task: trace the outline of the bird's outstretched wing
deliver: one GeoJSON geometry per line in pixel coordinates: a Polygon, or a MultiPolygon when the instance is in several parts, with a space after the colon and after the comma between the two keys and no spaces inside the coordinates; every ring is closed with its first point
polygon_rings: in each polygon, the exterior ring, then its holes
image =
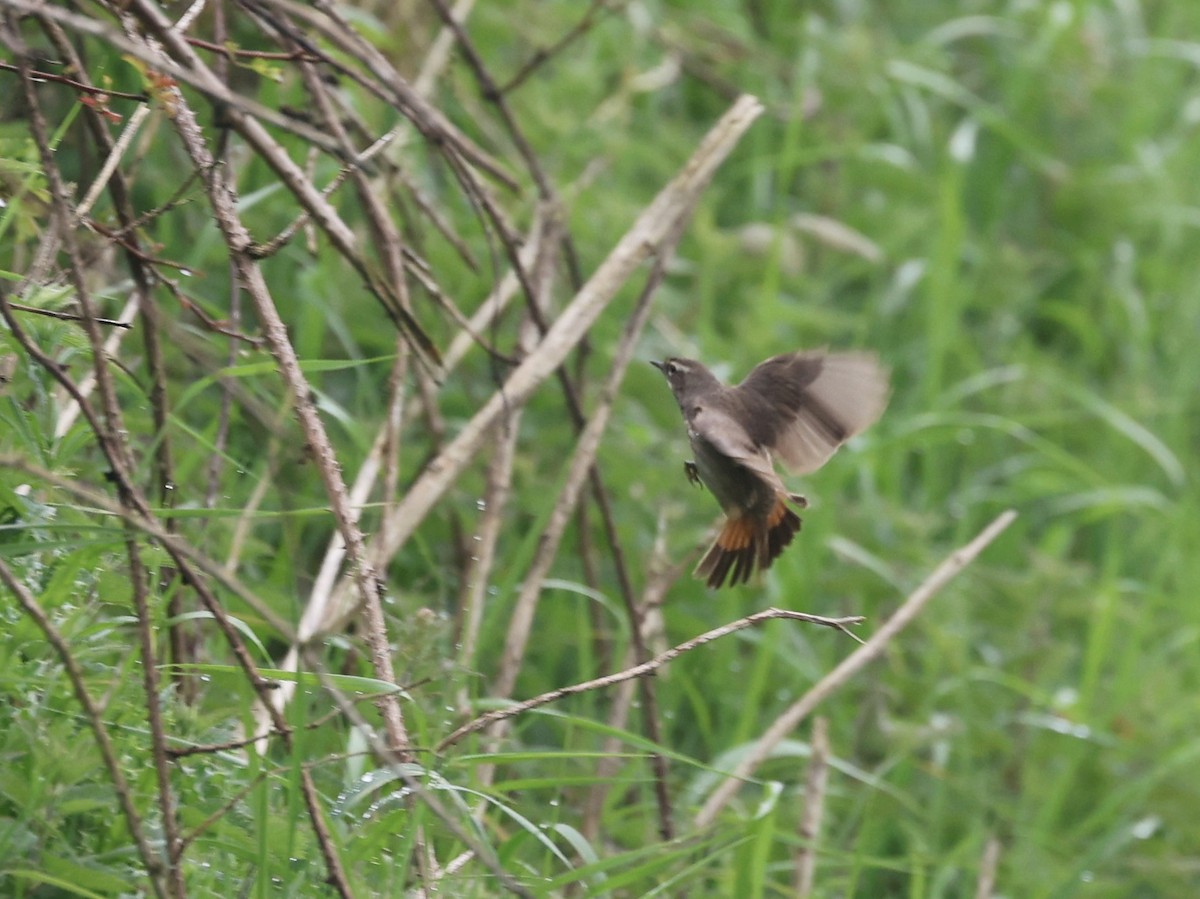
{"type": "Polygon", "coordinates": [[[778,355],[759,364],[735,390],[743,409],[741,419],[747,423],[750,438],[758,445],[766,448],[793,472],[799,474],[810,472],[822,466],[841,444],[873,423],[883,411],[889,395],[888,374],[873,354],[864,353],[828,353],[823,350],[778,355]]]}
{"type": "MultiPolygon", "coordinates": [[[[719,454],[762,478],[767,485],[782,490],[783,485],[773,467],[770,458],[764,447],[753,440],[739,423],[725,412],[710,405],[701,405],[694,408],[688,418],[689,429],[697,434],[719,454]]],[[[710,485],[714,492],[727,492],[715,487],[710,485]]]]}

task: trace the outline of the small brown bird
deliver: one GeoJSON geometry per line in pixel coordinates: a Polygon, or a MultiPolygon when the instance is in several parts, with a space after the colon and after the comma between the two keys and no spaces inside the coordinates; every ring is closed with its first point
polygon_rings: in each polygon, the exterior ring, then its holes
{"type": "Polygon", "coordinates": [[[748,581],[754,570],[765,570],[792,540],[802,521],[787,503],[805,508],[805,497],[789,492],[774,468],[773,459],[777,456],[792,473],[803,474],[821,467],[841,444],[873,423],[884,410],[889,392],[887,372],[872,354],[808,351],[779,355],[762,362],[736,387],[725,386],[700,362],[679,357],[651,363],[664,373],[685,418],[695,460],[684,465],[689,480],[706,485],[719,502],[727,518],[717,538],[694,572],[712,588],[748,581]]]}

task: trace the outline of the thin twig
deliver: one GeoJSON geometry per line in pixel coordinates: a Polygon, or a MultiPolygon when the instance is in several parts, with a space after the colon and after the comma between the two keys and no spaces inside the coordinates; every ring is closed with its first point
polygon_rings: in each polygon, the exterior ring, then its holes
{"type": "Polygon", "coordinates": [[[253,776],[218,808],[213,811],[203,820],[193,827],[191,831],[184,836],[183,843],[185,847],[189,846],[219,821],[240,805],[247,797],[268,778],[269,774],[265,771],[261,771],[253,776]]]}
{"type": "MultiPolygon", "coordinates": [[[[92,512],[111,516],[133,527],[164,547],[177,563],[186,566],[185,574],[203,586],[207,581],[201,574],[206,575],[222,588],[249,606],[267,625],[286,639],[295,640],[295,633],[290,624],[272,609],[269,604],[239,581],[219,563],[207,556],[181,536],[168,531],[156,517],[125,508],[75,475],[61,474],[38,465],[15,453],[0,453],[0,469],[11,468],[63,491],[92,512]]],[[[253,682],[270,683],[260,677],[254,677],[253,682]]],[[[95,415],[88,405],[86,415],[95,415]]]]}
{"type": "Polygon", "coordinates": [[[321,62],[321,57],[308,53],[302,49],[298,49],[288,52],[274,52],[250,50],[204,40],[190,35],[187,40],[192,46],[215,53],[223,57],[228,61],[233,61],[239,59],[246,59],[291,62],[321,62]]]}
{"type": "Polygon", "coordinates": [[[696,827],[704,827],[713,822],[718,814],[733,797],[742,784],[771,754],[777,745],[818,705],[847,682],[870,662],[880,655],[893,638],[915,619],[932,598],[951,580],[977,557],[1016,517],[1016,511],[1008,510],[1000,515],[969,543],[952,553],[905,601],[897,610],[865,643],[847,657],[780,716],[712,793],[696,817],[696,827]]]}
{"type": "MultiPolygon", "coordinates": [[[[375,189],[364,170],[354,166],[349,173],[362,209],[372,230],[377,251],[383,262],[387,281],[395,290],[397,303],[411,316],[409,292],[404,263],[405,245],[399,231],[384,207],[382,197],[375,189]]],[[[316,66],[308,62],[301,62],[298,67],[310,96],[314,98],[325,127],[338,140],[346,156],[353,156],[357,152],[350,139],[316,66]]],[[[300,47],[294,47],[295,52],[300,52],[300,47]]]]}
{"type": "MultiPolygon", "coordinates": [[[[522,664],[538,598],[586,479],[596,474],[595,459],[614,402],[651,308],[651,302],[682,231],[682,220],[675,231],[665,240],[617,347],[609,378],[596,409],[582,431],[570,463],[566,481],[539,541],[538,549],[511,615],[499,672],[492,689],[493,696],[506,697],[510,695],[522,664]]],[[[664,756],[654,752],[652,759],[659,812],[660,832],[664,840],[672,839],[673,827],[670,797],[667,785],[667,764],[664,756]]],[[[642,698],[648,739],[655,744],[662,743],[656,695],[648,680],[638,680],[642,698]]],[[[632,604],[632,591],[630,587],[627,600],[636,662],[645,662],[649,657],[643,644],[639,614],[632,604]]]]}
{"type": "MultiPolygon", "coordinates": [[[[260,267],[243,251],[253,243],[238,213],[236,198],[231,187],[219,174],[196,117],[179,89],[169,86],[162,91],[171,93],[172,123],[196,169],[201,172],[213,212],[245,289],[253,302],[267,342],[294,403],[297,416],[328,495],[335,521],[346,542],[352,572],[368,622],[368,639],[377,676],[389,683],[396,683],[381,602],[378,575],[366,556],[364,539],[355,519],[332,443],[317,410],[312,391],[260,267]]],[[[130,7],[155,35],[190,62],[196,61],[190,47],[170,28],[159,9],[145,0],[131,0],[130,7]]],[[[409,742],[398,700],[394,695],[381,698],[381,709],[393,746],[402,751],[409,742]]],[[[256,121],[245,119],[241,131],[261,137],[259,149],[278,148],[256,121]]],[[[285,169],[296,172],[305,185],[312,187],[288,158],[285,169]]]]}
{"type": "MultiPolygon", "coordinates": [[[[436,371],[440,358],[434,343],[393,286],[374,272],[359,251],[357,238],[336,210],[293,160],[284,146],[275,140],[255,115],[248,114],[235,104],[224,110],[226,119],[276,174],[326,234],[337,251],[350,265],[399,330],[409,338],[424,363],[436,371]]],[[[168,52],[202,76],[200,80],[211,90],[227,93],[223,85],[184,39],[173,30],[160,9],[148,0],[130,0],[128,7],[146,31],[162,42],[162,48],[149,54],[152,66],[158,60],[168,60],[168,52]]],[[[178,86],[167,85],[160,89],[162,101],[174,111],[171,121],[184,139],[185,148],[191,150],[202,135],[197,128],[196,138],[188,138],[194,116],[178,86]]],[[[222,229],[235,259],[247,259],[246,250],[254,244],[248,230],[239,225],[235,232],[222,229]]],[[[211,152],[205,149],[202,160],[193,156],[194,163],[203,176],[211,194],[212,185],[219,181],[212,169],[214,162],[211,152]]],[[[342,159],[347,158],[344,146],[333,137],[335,155],[342,159]]],[[[318,145],[326,146],[331,138],[323,136],[318,145]]],[[[223,193],[230,193],[228,186],[223,186],[223,193]]]]}
{"type": "MultiPolygon", "coordinates": [[[[69,258],[68,273],[83,315],[81,321],[91,347],[94,372],[104,414],[103,426],[94,432],[112,467],[121,505],[131,510],[139,505],[132,474],[134,469],[132,454],[126,442],[124,420],[97,321],[94,304],[86,283],[75,233],[76,217],[70,207],[68,190],[50,145],[50,136],[24,52],[17,56],[29,116],[30,130],[36,144],[52,202],[52,212],[60,243],[69,258]]],[[[182,899],[186,891],[181,867],[178,810],[172,784],[163,722],[156,643],[149,607],[147,576],[135,534],[127,526],[125,541],[140,649],[147,718],[167,863],[165,882],[169,895],[182,899]]]]}
{"type": "Polygon", "coordinates": [[[278,10],[308,26],[305,31],[293,33],[291,37],[321,55],[325,64],[359,84],[368,91],[401,111],[430,143],[450,161],[456,160],[479,169],[511,190],[517,190],[517,182],[502,164],[486,153],[422,96],[400,75],[386,55],[363,38],[340,12],[340,8],[327,0],[314,0],[311,6],[289,0],[242,0],[243,4],[283,28],[283,23],[266,8],[278,10]],[[305,37],[310,31],[323,37],[369,72],[370,78],[332,56],[321,53],[305,37]]]}
{"type": "MultiPolygon", "coordinates": [[[[291,728],[281,714],[270,706],[269,696],[274,683],[262,676],[241,634],[232,622],[224,607],[201,574],[207,574],[249,605],[286,639],[294,639],[290,626],[276,615],[269,606],[181,537],[165,530],[149,511],[144,498],[136,494],[137,510],[124,507],[82,483],[78,478],[61,476],[13,454],[0,455],[0,468],[13,467],[80,498],[95,508],[104,510],[151,537],[170,555],[182,578],[192,586],[205,609],[209,612],[232,652],[248,683],[270,715],[270,724],[288,750],[292,749],[291,728]]],[[[81,411],[90,423],[95,421],[95,413],[70,379],[23,334],[1,301],[0,309],[23,348],[63,384],[80,403],[81,411]]],[[[330,839],[323,820],[313,820],[313,827],[330,875],[342,896],[349,899],[351,893],[335,846],[330,839]]],[[[309,775],[301,777],[301,786],[310,818],[319,818],[324,812],[316,787],[309,775]]]]}
{"type": "Polygon", "coordinates": [[[44,635],[59,657],[78,702],[93,733],[96,745],[112,783],[126,826],[137,849],[155,894],[161,898],[168,894],[162,880],[164,865],[143,830],[141,818],[134,803],[132,791],[125,777],[124,765],[112,743],[100,709],[93,700],[87,688],[84,673],[66,641],[26,587],[0,558],[0,579],[16,598],[44,635]]]}
{"type": "MultiPolygon", "coordinates": [[[[651,300],[670,252],[665,250],[656,260],[655,268],[643,291],[618,343],[609,377],[596,408],[580,435],[569,463],[566,478],[539,539],[535,555],[509,616],[509,624],[498,672],[489,691],[492,698],[509,698],[526,657],[526,649],[544,582],[557,555],[559,546],[589,475],[621,384],[649,314],[651,300]]],[[[665,808],[659,817],[665,840],[670,838],[670,813],[665,808]]],[[[489,785],[495,768],[486,764],[479,769],[479,780],[489,785]]],[[[503,737],[503,725],[499,723],[488,733],[496,741],[503,737]]]]}
{"type": "Polygon", "coordinates": [[[316,673],[326,688],[330,697],[353,727],[364,736],[374,754],[438,817],[454,837],[468,847],[486,866],[499,883],[515,895],[531,897],[531,893],[518,883],[502,864],[489,844],[482,841],[475,830],[468,830],[427,785],[428,770],[407,760],[378,737],[376,731],[358,711],[353,702],[334,686],[311,650],[306,648],[304,652],[304,660],[316,673]]]}
{"type": "Polygon", "coordinates": [[[134,40],[104,22],[69,9],[62,5],[36,0],[2,0],[4,5],[23,15],[38,15],[50,17],[72,31],[96,37],[108,45],[148,64],[161,74],[180,83],[188,84],[208,95],[215,101],[299,137],[336,155],[337,151],[336,142],[315,128],[237,93],[230,92],[201,62],[198,70],[150,50],[144,42],[134,40]]]}
{"type": "MultiPolygon", "coordinates": [[[[544,529],[539,537],[537,550],[509,619],[509,625],[498,673],[490,692],[493,697],[507,698],[511,693],[522,665],[538,599],[589,472],[592,466],[611,413],[612,407],[648,315],[653,294],[652,285],[646,285],[620,339],[612,364],[610,375],[596,409],[580,436],[569,463],[567,476],[544,529]]],[[[665,261],[665,255],[658,258],[660,263],[665,261]]]]}
{"type": "MultiPolygon", "coordinates": [[[[46,82],[59,83],[70,87],[82,93],[110,98],[116,98],[142,102],[148,102],[151,98],[146,94],[131,93],[98,87],[82,81],[78,81],[65,76],[38,70],[30,69],[30,77],[36,82],[46,82]]],[[[18,66],[0,60],[0,71],[19,72],[18,66]]]]}
{"type": "Polygon", "coordinates": [[[464,738],[493,724],[566,697],[607,687],[650,674],[684,654],[713,641],[769,620],[781,619],[794,620],[832,628],[848,634],[848,626],[860,624],[865,619],[861,616],[833,618],[777,608],[770,608],[713,629],[677,645],[646,662],[627,669],[577,684],[556,689],[501,709],[489,712],[460,727],[439,742],[435,751],[440,752],[464,738]]]}
{"type": "MultiPolygon", "coordinates": [[[[353,604],[344,588],[338,590],[337,574],[344,555],[344,543],[336,539],[328,550],[297,626],[298,644],[293,646],[280,664],[281,668],[288,671],[297,670],[299,646],[328,633],[336,632],[353,612],[353,604]]],[[[504,276],[476,311],[471,320],[472,330],[481,333],[501,315],[517,290],[516,278],[510,272],[504,276]]],[[[383,447],[384,432],[381,428],[374,442],[372,451],[356,478],[351,501],[356,506],[364,502],[378,472],[377,451],[383,447]]],[[[547,219],[539,214],[535,218],[528,237],[523,243],[522,258],[526,265],[532,265],[545,248],[547,219]]],[[[450,343],[444,358],[446,372],[454,371],[474,342],[470,334],[462,330],[450,343]]],[[[377,540],[392,543],[391,522],[397,521],[395,505],[390,499],[397,493],[388,492],[389,505],[379,528],[377,540]]],[[[280,709],[291,696],[285,683],[285,690],[274,700],[280,709]]],[[[387,558],[381,560],[381,568],[387,558]]]]}
{"type": "MultiPolygon", "coordinates": [[[[101,115],[94,109],[85,110],[86,122],[92,137],[105,154],[105,161],[83,202],[74,212],[75,221],[82,223],[97,200],[101,190],[107,187],[122,226],[119,232],[112,232],[89,216],[86,225],[122,248],[134,282],[137,308],[142,324],[141,333],[150,378],[149,399],[157,439],[154,448],[154,467],[156,496],[161,508],[170,509],[175,501],[172,443],[168,426],[170,414],[162,335],[163,317],[151,297],[152,284],[157,277],[157,266],[180,266],[154,257],[142,250],[134,224],[136,219],[129,185],[119,163],[149,109],[140,107],[118,140],[113,140],[101,115]]],[[[81,59],[59,26],[47,19],[42,19],[44,30],[85,82],[89,77],[81,59]]],[[[189,640],[182,624],[174,624],[168,627],[172,661],[178,663],[189,661],[189,640]]],[[[167,610],[170,620],[177,620],[183,610],[180,604],[180,591],[171,592],[167,610]]],[[[188,681],[182,685],[182,696],[194,699],[194,682],[188,681]]],[[[116,358],[115,335],[105,344],[105,351],[116,358]]],[[[164,526],[172,533],[177,527],[176,519],[168,517],[164,526]]],[[[159,573],[159,580],[169,579],[174,572],[165,567],[159,573]]],[[[148,689],[157,695],[157,684],[148,682],[148,689]]],[[[153,647],[149,639],[143,641],[146,649],[153,647]]],[[[137,547],[131,544],[130,552],[136,555],[137,547]]]]}
{"type": "MultiPolygon", "coordinates": [[[[40,315],[66,321],[82,321],[84,317],[76,314],[28,306],[10,301],[8,305],[14,310],[40,315]]],[[[104,318],[95,318],[94,321],[98,324],[126,329],[133,327],[130,322],[104,318]]]]}
{"type": "MultiPolygon", "coordinates": [[[[374,539],[370,546],[370,559],[377,561],[392,558],[483,446],[497,420],[512,406],[524,402],[542,382],[554,373],[646,256],[656,251],[681,218],[686,217],[716,169],[763,108],[754,97],[744,96],[721,118],[678,175],[646,209],[547,332],[543,340],[508,377],[502,388],[492,395],[414,483],[389,516],[386,540],[374,539]]],[[[348,614],[354,605],[344,595],[332,605],[348,614]]]]}
{"type": "Polygon", "coordinates": [[[581,19],[561,37],[548,47],[539,47],[508,81],[496,89],[502,94],[511,93],[519,87],[539,68],[564,50],[572,43],[585,34],[599,21],[599,13],[612,13],[625,3],[610,3],[609,0],[592,0],[588,9],[581,19]]]}
{"type": "MultiPolygon", "coordinates": [[[[562,203],[551,181],[511,110],[506,99],[460,21],[456,19],[444,0],[431,0],[446,26],[453,32],[486,100],[494,105],[504,127],[522,159],[537,188],[540,200],[556,212],[562,208],[562,203]]],[[[496,229],[508,257],[523,285],[535,323],[544,333],[546,326],[533,300],[534,295],[517,261],[517,247],[513,241],[514,231],[505,221],[499,205],[492,201],[486,188],[467,171],[463,170],[461,182],[472,200],[485,214],[496,229]]],[[[569,232],[564,229],[559,237],[573,288],[578,288],[582,282],[577,252],[569,232]]],[[[582,427],[582,417],[578,412],[578,403],[571,397],[572,389],[564,369],[559,375],[573,410],[577,427],[582,427]]]]}
{"type": "Polygon", "coordinates": [[[444,0],[430,0],[447,28],[453,32],[466,60],[477,78],[485,99],[493,103],[503,123],[536,185],[542,200],[556,203],[554,190],[543,169],[540,161],[518,125],[502,94],[474,46],[461,22],[454,16],[444,0]]]}

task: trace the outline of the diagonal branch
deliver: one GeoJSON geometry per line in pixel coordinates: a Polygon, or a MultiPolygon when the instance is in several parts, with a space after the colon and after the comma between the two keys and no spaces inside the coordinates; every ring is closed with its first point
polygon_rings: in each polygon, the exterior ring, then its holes
{"type": "Polygon", "coordinates": [[[489,712],[460,727],[439,742],[435,751],[440,752],[471,734],[504,720],[569,696],[604,688],[650,674],[684,654],[716,640],[765,621],[777,619],[795,620],[835,629],[849,634],[848,626],[861,623],[863,619],[859,616],[832,618],[783,609],[771,608],[745,617],[706,632],[677,645],[648,661],[620,671],[584,682],[550,691],[507,707],[489,712]]]}
{"type": "MultiPolygon", "coordinates": [[[[664,241],[690,212],[715,171],[764,108],[755,97],[743,95],[719,120],[675,179],[655,198],[550,328],[539,346],[511,373],[503,386],[490,398],[460,432],[428,466],[388,517],[383,536],[370,542],[369,557],[375,565],[394,555],[473,459],[502,415],[514,406],[522,403],[559,367],[631,275],[646,258],[660,251],[664,241]]],[[[341,586],[335,606],[347,617],[355,610],[345,584],[341,586]]]]}
{"type": "Polygon", "coordinates": [[[887,622],[861,646],[847,657],[780,716],[760,738],[755,746],[715,790],[696,816],[696,827],[703,827],[711,823],[745,781],[771,754],[779,743],[809,714],[823,701],[882,653],[887,644],[917,617],[933,596],[975,559],[1016,517],[1016,511],[1006,510],[969,543],[951,554],[905,601],[887,622]]]}
{"type": "Polygon", "coordinates": [[[168,895],[163,879],[164,869],[163,859],[154,848],[143,827],[141,818],[133,801],[133,792],[126,777],[118,751],[114,746],[100,708],[88,691],[84,672],[68,643],[33,596],[2,560],[0,560],[0,581],[8,588],[45,636],[60,658],[69,681],[93,734],[97,748],[107,770],[128,830],[141,858],[155,895],[162,897],[168,895]]]}

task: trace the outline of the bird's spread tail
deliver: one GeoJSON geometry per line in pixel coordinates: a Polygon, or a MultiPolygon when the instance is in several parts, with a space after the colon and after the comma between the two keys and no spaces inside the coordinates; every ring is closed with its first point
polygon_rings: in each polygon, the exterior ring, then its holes
{"type": "Polygon", "coordinates": [[[727,518],[716,539],[699,563],[695,571],[696,576],[706,580],[708,586],[715,589],[721,587],[728,576],[730,587],[747,581],[755,570],[765,570],[791,541],[801,526],[801,518],[788,506],[786,497],[780,494],[765,520],[748,514],[727,518]]]}

